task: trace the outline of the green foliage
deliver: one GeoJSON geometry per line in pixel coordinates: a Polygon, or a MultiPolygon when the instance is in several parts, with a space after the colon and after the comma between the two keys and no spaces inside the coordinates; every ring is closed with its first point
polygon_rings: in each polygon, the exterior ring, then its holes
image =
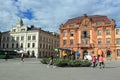
{"type": "Polygon", "coordinates": [[[54,64],[57,66],[62,67],[66,67],[69,60],[67,59],[56,59],[55,61],[54,59],[54,64]]]}
{"type": "Polygon", "coordinates": [[[81,63],[81,67],[87,67],[91,66],[91,62],[88,60],[82,60],[81,63]]]}
{"type": "Polygon", "coordinates": [[[39,61],[44,64],[48,64],[49,62],[49,58],[43,58],[39,61]]]}
{"type": "Polygon", "coordinates": [[[71,60],[68,62],[68,66],[73,67],[80,67],[81,63],[81,60],[71,60]]]}
{"type": "MultiPolygon", "coordinates": [[[[87,60],[77,60],[63,59],[56,59],[53,61],[54,65],[55,65],[59,67],[87,67],[91,66],[91,62],[87,60]]],[[[41,63],[46,64],[50,63],[49,62],[49,59],[47,58],[43,58],[41,61],[41,63]]]]}

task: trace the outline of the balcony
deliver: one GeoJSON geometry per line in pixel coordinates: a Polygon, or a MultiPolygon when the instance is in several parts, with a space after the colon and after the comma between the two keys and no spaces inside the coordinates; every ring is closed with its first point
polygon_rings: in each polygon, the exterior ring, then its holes
{"type": "Polygon", "coordinates": [[[87,49],[92,48],[95,46],[91,44],[78,44],[78,48],[85,49],[83,48],[87,49]]]}
{"type": "Polygon", "coordinates": [[[90,36],[88,35],[84,36],[81,36],[81,38],[90,38],[90,36]]]}

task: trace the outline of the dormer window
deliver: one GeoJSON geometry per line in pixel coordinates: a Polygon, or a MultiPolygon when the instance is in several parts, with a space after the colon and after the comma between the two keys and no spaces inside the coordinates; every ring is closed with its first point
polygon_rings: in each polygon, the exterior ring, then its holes
{"type": "Polygon", "coordinates": [[[21,29],[21,32],[24,32],[25,30],[26,29],[21,29]]]}
{"type": "Polygon", "coordinates": [[[70,36],[73,37],[74,36],[74,32],[70,32],[70,36]]]}
{"type": "Polygon", "coordinates": [[[13,32],[16,32],[16,29],[13,29],[13,32]]]}

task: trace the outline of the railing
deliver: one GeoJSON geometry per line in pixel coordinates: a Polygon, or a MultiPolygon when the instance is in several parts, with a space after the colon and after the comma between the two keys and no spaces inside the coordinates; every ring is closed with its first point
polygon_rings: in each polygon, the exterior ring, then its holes
{"type": "Polygon", "coordinates": [[[93,48],[95,46],[92,44],[79,44],[78,47],[81,48],[93,48]]]}
{"type": "Polygon", "coordinates": [[[81,36],[81,38],[90,38],[90,36],[88,35],[86,36],[81,36]]]}

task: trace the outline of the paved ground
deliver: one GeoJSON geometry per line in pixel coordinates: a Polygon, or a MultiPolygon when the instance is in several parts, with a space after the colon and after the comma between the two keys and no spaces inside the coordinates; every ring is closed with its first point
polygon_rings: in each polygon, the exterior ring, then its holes
{"type": "Polygon", "coordinates": [[[90,67],[84,67],[68,68],[62,68],[61,67],[51,68],[53,67],[47,68],[46,65],[39,63],[41,62],[37,59],[25,59],[25,62],[21,62],[20,59],[14,59],[14,60],[12,59],[7,61],[0,59],[0,80],[120,80],[120,61],[114,61],[116,60],[111,61],[107,61],[105,62],[106,66],[104,69],[99,69],[99,67],[97,67],[94,69],[90,67]]]}

